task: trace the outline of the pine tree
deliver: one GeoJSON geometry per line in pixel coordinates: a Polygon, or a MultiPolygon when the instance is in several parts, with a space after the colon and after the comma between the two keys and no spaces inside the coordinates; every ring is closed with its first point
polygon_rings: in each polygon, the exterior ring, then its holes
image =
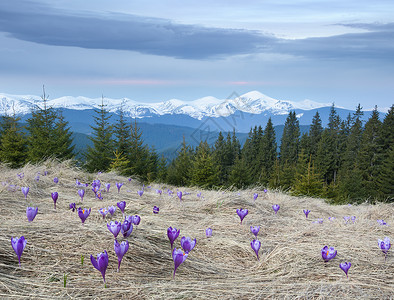
{"type": "Polygon", "coordinates": [[[232,168],[229,176],[229,180],[228,180],[230,185],[233,185],[239,189],[243,188],[249,185],[250,181],[248,175],[248,169],[245,160],[242,158],[236,157],[235,162],[232,168]]]}
{"type": "Polygon", "coordinates": [[[171,163],[168,169],[167,180],[170,184],[181,186],[186,186],[190,184],[191,172],[191,168],[193,153],[190,147],[186,143],[184,136],[181,148],[177,156],[171,163]]]}
{"type": "Polygon", "coordinates": [[[115,150],[114,154],[114,158],[112,160],[109,168],[111,171],[115,171],[122,175],[129,175],[124,171],[126,170],[129,163],[129,162],[126,156],[121,152],[118,151],[120,150],[115,150]]]}
{"type": "Polygon", "coordinates": [[[25,164],[27,156],[27,141],[25,136],[19,124],[20,118],[15,116],[15,114],[12,116],[1,116],[0,131],[1,132],[0,139],[0,161],[8,164],[12,168],[17,168],[21,167],[25,164]]]}
{"type": "Polygon", "coordinates": [[[300,134],[299,123],[298,119],[297,119],[295,111],[290,112],[286,120],[281,141],[280,151],[279,155],[281,165],[288,164],[292,165],[296,163],[298,158],[299,144],[299,138],[300,134]]]}
{"type": "Polygon", "coordinates": [[[366,195],[376,198],[378,195],[378,185],[377,180],[379,173],[379,169],[381,164],[380,157],[381,159],[380,152],[381,154],[380,146],[378,142],[380,135],[381,125],[382,125],[379,119],[379,114],[376,106],[373,111],[371,116],[365,125],[365,129],[362,135],[360,149],[359,153],[359,157],[356,163],[361,172],[362,178],[362,183],[365,190],[366,195]]]}
{"type": "Polygon", "coordinates": [[[262,139],[261,146],[262,166],[260,178],[260,182],[266,185],[268,183],[273,171],[276,159],[277,159],[277,147],[275,131],[273,125],[271,118],[270,117],[266,125],[262,139]]]}
{"type": "Polygon", "coordinates": [[[131,136],[131,125],[129,125],[126,121],[124,107],[123,109],[124,104],[123,101],[117,113],[118,114],[118,118],[117,122],[114,126],[114,133],[116,138],[115,143],[115,147],[118,152],[123,154],[125,157],[129,157],[130,146],[131,136]]]}
{"type": "Polygon", "coordinates": [[[213,158],[215,163],[218,168],[219,176],[219,180],[222,185],[225,182],[226,178],[226,173],[227,169],[226,162],[226,145],[222,132],[219,132],[217,140],[216,139],[214,147],[213,158]]]}
{"type": "Polygon", "coordinates": [[[211,188],[219,183],[218,170],[218,166],[214,163],[212,155],[211,155],[208,143],[205,141],[200,143],[196,151],[195,157],[193,161],[191,173],[191,184],[193,185],[200,186],[204,188],[211,188]]]}
{"type": "Polygon", "coordinates": [[[150,156],[149,151],[142,138],[142,132],[138,126],[136,119],[134,119],[134,123],[131,124],[131,133],[130,148],[128,152],[128,159],[130,163],[128,170],[129,170],[130,174],[141,176],[146,178],[149,168],[149,160],[150,156]]]}
{"type": "Polygon", "coordinates": [[[394,146],[394,142],[387,152],[385,160],[382,163],[378,176],[377,181],[379,189],[379,193],[381,197],[385,200],[390,202],[394,202],[394,146]]]}
{"type": "Polygon", "coordinates": [[[165,182],[167,175],[167,162],[166,158],[162,155],[159,161],[158,160],[157,175],[157,180],[160,182],[165,182]]]}
{"type": "Polygon", "coordinates": [[[320,196],[323,188],[323,184],[318,175],[315,171],[312,160],[312,156],[313,155],[309,154],[309,159],[303,150],[301,150],[298,161],[297,166],[294,183],[291,191],[294,195],[311,196],[320,196]]]}
{"type": "Polygon", "coordinates": [[[315,155],[316,156],[318,144],[319,144],[323,130],[322,123],[318,110],[313,118],[311,126],[309,132],[309,139],[310,153],[314,159],[315,155]]]}
{"type": "Polygon", "coordinates": [[[36,106],[32,113],[32,117],[27,120],[28,125],[26,127],[28,134],[28,150],[27,154],[29,162],[36,163],[51,157],[55,157],[57,146],[57,130],[56,126],[57,114],[53,107],[47,107],[47,98],[44,87],[43,88],[42,104],[43,108],[36,106]]]}
{"type": "Polygon", "coordinates": [[[111,116],[105,107],[104,103],[104,99],[102,97],[102,102],[100,106],[100,110],[95,111],[96,115],[94,118],[95,126],[91,126],[93,131],[92,136],[88,138],[93,142],[93,147],[89,146],[88,147],[86,155],[86,166],[87,170],[91,172],[96,171],[107,171],[110,167],[112,161],[114,157],[114,142],[112,138],[113,131],[113,127],[109,124],[109,120],[111,116]]]}
{"type": "Polygon", "coordinates": [[[68,125],[69,124],[65,119],[61,111],[60,111],[54,128],[55,132],[55,142],[56,146],[54,149],[53,153],[56,158],[61,160],[65,160],[74,158],[74,151],[75,145],[73,145],[73,141],[72,134],[68,125]]]}

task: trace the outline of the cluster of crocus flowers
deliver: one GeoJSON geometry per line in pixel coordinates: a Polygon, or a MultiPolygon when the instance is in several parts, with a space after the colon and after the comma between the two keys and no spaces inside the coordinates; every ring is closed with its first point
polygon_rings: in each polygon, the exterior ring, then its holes
{"type": "Polygon", "coordinates": [[[261,246],[261,242],[259,240],[255,239],[252,241],[251,242],[251,247],[254,251],[256,254],[258,261],[259,259],[258,253],[261,246]]]}
{"type": "Polygon", "coordinates": [[[345,263],[340,263],[339,267],[344,271],[348,279],[348,272],[351,266],[351,263],[349,262],[343,262],[345,263]]]}
{"type": "Polygon", "coordinates": [[[105,273],[108,266],[108,255],[106,249],[104,252],[100,253],[97,255],[97,259],[94,258],[93,255],[90,256],[91,262],[94,267],[99,271],[101,272],[103,279],[105,285],[106,285],[105,278],[105,273]]]}
{"type": "Polygon", "coordinates": [[[114,249],[116,254],[118,258],[118,267],[117,271],[119,272],[120,268],[120,265],[123,257],[128,250],[129,248],[129,243],[127,240],[123,241],[119,244],[119,243],[115,238],[114,243],[114,249]]]}
{"type": "Polygon", "coordinates": [[[280,207],[280,205],[276,204],[272,206],[272,207],[275,212],[276,215],[278,211],[279,211],[280,207]]]}
{"type": "Polygon", "coordinates": [[[314,221],[313,222],[313,223],[322,224],[324,220],[321,218],[318,219],[314,221]]]}
{"type": "Polygon", "coordinates": [[[133,216],[128,216],[124,219],[126,219],[130,222],[135,225],[139,225],[141,220],[141,217],[137,215],[133,216]]]}
{"type": "Polygon", "coordinates": [[[384,220],[380,219],[377,220],[378,224],[384,226],[382,225],[387,225],[387,224],[384,220]]]}
{"type": "Polygon", "coordinates": [[[325,262],[327,262],[332,259],[337,255],[337,250],[334,249],[334,247],[330,247],[330,249],[328,246],[324,246],[321,250],[321,254],[324,261],[325,262]]]}
{"type": "Polygon", "coordinates": [[[25,197],[26,200],[27,198],[27,196],[29,191],[29,187],[21,187],[21,190],[25,197]]]}
{"type": "Polygon", "coordinates": [[[27,207],[26,212],[26,217],[27,215],[28,222],[32,222],[36,216],[38,212],[38,207],[34,208],[35,207],[27,207]]]}
{"type": "Polygon", "coordinates": [[[158,214],[159,212],[159,207],[158,206],[154,206],[153,208],[153,212],[154,214],[158,214]]]}
{"type": "Polygon", "coordinates": [[[52,198],[54,203],[54,209],[56,209],[56,203],[58,199],[58,192],[52,192],[51,195],[52,198]]]}
{"type": "Polygon", "coordinates": [[[211,228],[207,228],[206,231],[206,237],[208,238],[212,236],[212,229],[211,228]]]}
{"type": "Polygon", "coordinates": [[[91,210],[91,208],[87,209],[82,209],[80,206],[78,209],[78,216],[79,216],[81,220],[83,225],[84,225],[84,223],[90,214],[91,210]]]}
{"type": "Polygon", "coordinates": [[[248,209],[244,209],[240,208],[242,209],[237,209],[236,211],[239,217],[240,217],[241,223],[241,225],[244,218],[245,218],[248,213],[248,209]]]}
{"type": "Polygon", "coordinates": [[[119,193],[121,188],[123,185],[123,183],[116,182],[116,186],[118,190],[118,194],[119,193]]]}
{"type": "Polygon", "coordinates": [[[303,211],[307,219],[308,217],[308,216],[310,212],[310,210],[306,209],[307,210],[304,209],[303,211]]]}
{"type": "Polygon", "coordinates": [[[174,227],[175,228],[169,227],[167,230],[167,235],[170,241],[171,247],[172,250],[173,248],[173,244],[175,240],[176,240],[180,233],[180,230],[178,230],[174,227]]]}
{"type": "Polygon", "coordinates": [[[11,241],[11,243],[12,247],[16,254],[18,258],[19,264],[20,267],[21,265],[21,260],[20,262],[21,256],[25,248],[27,242],[26,241],[23,235],[19,238],[15,237],[14,239],[12,236],[11,241]]]}

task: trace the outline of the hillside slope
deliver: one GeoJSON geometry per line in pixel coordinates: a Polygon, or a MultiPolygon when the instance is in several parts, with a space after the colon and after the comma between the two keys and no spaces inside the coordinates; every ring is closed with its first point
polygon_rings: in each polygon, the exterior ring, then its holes
{"type": "Polygon", "coordinates": [[[236,191],[202,191],[203,200],[196,196],[197,190],[192,188],[179,188],[184,194],[182,201],[165,193],[169,187],[176,193],[177,188],[153,184],[140,198],[136,192],[143,187],[140,183],[111,173],[88,174],[64,164],[49,161],[39,166],[28,165],[17,171],[1,166],[0,184],[0,298],[59,299],[246,299],[319,299],[390,299],[394,286],[394,252],[390,248],[386,261],[376,242],[386,236],[394,240],[394,205],[387,204],[351,206],[330,206],[320,199],[292,197],[276,191],[269,191],[266,195],[261,189],[236,191]],[[116,272],[117,260],[114,250],[114,238],[107,228],[107,222],[124,220],[118,208],[112,218],[103,219],[98,210],[124,200],[127,204],[126,215],[141,215],[141,223],[136,226],[128,239],[130,246],[121,263],[120,272],[116,272]],[[180,229],[180,235],[173,245],[179,249],[182,235],[197,239],[197,244],[184,263],[179,266],[174,280],[172,276],[174,265],[166,230],[170,226],[180,229]],[[104,183],[111,183],[110,192],[102,192],[103,200],[98,200],[88,186],[82,203],[77,192],[76,179],[86,183],[98,178],[104,183]],[[107,288],[104,287],[101,275],[90,263],[90,254],[96,255],[104,250],[108,251],[109,263],[106,274],[107,288]],[[19,237],[23,235],[28,243],[21,257],[21,268],[10,243],[11,237],[19,237]],[[254,237],[250,231],[250,226],[261,226],[258,238],[262,244],[258,261],[250,245],[254,237]],[[76,212],[69,210],[70,202],[75,202],[77,207],[91,208],[91,213],[83,226],[76,212]],[[321,250],[325,245],[332,246],[338,251],[337,257],[325,264],[322,259],[321,250]],[[38,216],[29,224],[26,217],[27,205],[38,207],[38,216]],[[348,279],[339,267],[339,262],[352,262],[348,279]],[[250,211],[241,225],[235,209],[246,208],[250,211]],[[59,192],[56,211],[54,210],[51,192],[59,192]],[[20,186],[29,186],[30,190],[26,201],[21,191],[20,186]],[[356,222],[345,224],[343,216],[356,216],[356,222]],[[204,231],[209,227],[213,229],[212,237],[207,238],[204,231]],[[276,215],[272,209],[272,204],[280,204],[280,210],[276,215]],[[124,183],[118,194],[115,185],[116,181],[124,183]],[[152,214],[153,205],[160,206],[159,214],[152,214]],[[68,274],[67,286],[63,287],[63,274],[68,274]],[[308,220],[303,213],[303,209],[311,210],[308,220]],[[384,219],[388,225],[379,225],[376,219],[384,219]],[[253,201],[254,192],[260,193],[258,199],[253,201]],[[162,197],[154,191],[163,188],[162,197]],[[25,176],[20,180],[16,174],[22,172],[25,176]],[[59,184],[53,182],[54,176],[59,178],[59,184]],[[321,217],[324,223],[313,223],[321,217]],[[327,217],[336,217],[332,222],[327,217]],[[39,171],[40,180],[35,179],[39,171]],[[81,265],[81,255],[85,261],[81,265]]]}

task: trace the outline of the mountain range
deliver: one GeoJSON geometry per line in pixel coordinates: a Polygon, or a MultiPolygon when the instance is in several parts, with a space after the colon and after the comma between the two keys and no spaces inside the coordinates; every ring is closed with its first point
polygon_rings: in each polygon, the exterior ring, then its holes
{"type": "MultiPolygon", "coordinates": [[[[332,103],[320,103],[309,100],[298,102],[286,100],[278,100],[267,96],[257,91],[253,91],[242,95],[233,94],[226,99],[218,99],[210,96],[191,101],[185,101],[174,99],[162,102],[150,103],[142,103],[125,98],[121,99],[75,97],[67,96],[54,99],[48,99],[47,105],[54,108],[61,109],[65,119],[69,122],[71,129],[76,135],[79,144],[77,148],[82,151],[89,142],[85,135],[90,135],[92,131],[91,126],[94,126],[94,118],[95,112],[103,103],[108,111],[113,115],[110,120],[114,124],[117,120],[116,114],[122,109],[127,117],[136,118],[143,133],[143,138],[148,145],[154,146],[159,153],[173,153],[181,143],[183,135],[192,146],[197,145],[200,140],[208,140],[211,144],[215,141],[219,131],[226,132],[231,132],[235,130],[241,142],[246,141],[247,133],[252,127],[261,125],[264,129],[269,117],[277,128],[277,137],[279,142],[285,121],[290,111],[295,111],[299,120],[302,132],[307,131],[314,115],[318,111],[325,127],[328,122],[328,117],[332,103]]],[[[41,96],[25,95],[12,95],[0,93],[0,114],[15,114],[22,117],[22,122],[31,116],[31,112],[36,106],[41,106],[43,102],[41,96]]],[[[344,120],[352,110],[336,107],[336,112],[344,120]]],[[[371,112],[364,112],[364,121],[369,118],[371,112]]],[[[381,113],[381,119],[385,115],[381,113]]]]}

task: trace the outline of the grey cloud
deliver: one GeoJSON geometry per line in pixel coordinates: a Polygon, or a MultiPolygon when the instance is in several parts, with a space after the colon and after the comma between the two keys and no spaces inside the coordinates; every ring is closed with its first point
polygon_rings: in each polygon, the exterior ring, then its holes
{"type": "Polygon", "coordinates": [[[5,3],[0,3],[0,31],[6,32],[14,38],[48,45],[71,46],[86,48],[127,50],[150,54],[167,56],[179,58],[200,59],[247,53],[259,52],[273,42],[276,38],[265,36],[253,31],[215,28],[207,28],[198,26],[175,24],[167,20],[155,18],[146,18],[137,16],[116,14],[101,17],[88,15],[71,15],[40,5],[34,6],[34,2],[18,1],[12,1],[12,7],[5,3]]]}
{"type": "Polygon", "coordinates": [[[86,13],[74,13],[57,10],[43,4],[24,0],[15,0],[11,1],[0,1],[0,30],[17,39],[48,45],[71,46],[92,49],[109,49],[135,51],[140,53],[187,59],[215,59],[240,54],[267,53],[277,53],[310,58],[325,59],[370,59],[383,61],[394,58],[394,23],[384,24],[364,24],[360,23],[352,24],[340,24],[345,26],[369,29],[367,33],[354,33],[328,37],[310,38],[294,40],[279,39],[273,36],[262,34],[256,31],[218,28],[209,28],[200,26],[177,24],[165,19],[151,18],[121,14],[94,15],[86,13]]]}

